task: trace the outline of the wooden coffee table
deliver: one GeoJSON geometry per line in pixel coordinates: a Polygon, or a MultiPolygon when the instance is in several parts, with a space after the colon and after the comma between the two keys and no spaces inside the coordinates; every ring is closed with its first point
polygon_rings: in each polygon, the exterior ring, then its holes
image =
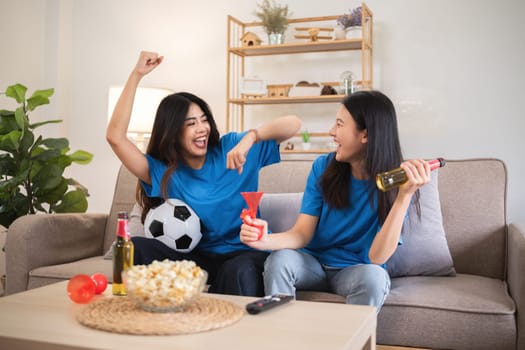
{"type": "MultiPolygon", "coordinates": [[[[75,319],[75,313],[79,312],[83,306],[72,303],[67,296],[66,289],[67,282],[61,282],[40,288],[0,298],[0,349],[36,349],[40,350],[53,349],[141,349],[246,349],[250,350],[289,349],[376,349],[376,313],[373,307],[299,301],[294,301],[257,315],[246,314],[239,322],[227,327],[205,332],[184,335],[160,336],[125,335],[95,330],[79,324],[75,319]]],[[[243,307],[258,298],[210,294],[206,296],[224,299],[243,307]]],[[[106,295],[110,297],[109,286],[106,295]]]]}

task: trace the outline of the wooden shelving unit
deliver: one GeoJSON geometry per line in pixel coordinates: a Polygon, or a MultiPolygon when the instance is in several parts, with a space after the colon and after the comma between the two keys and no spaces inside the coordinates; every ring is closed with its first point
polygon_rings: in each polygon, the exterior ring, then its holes
{"type": "MultiPolygon", "coordinates": [[[[242,98],[240,90],[240,83],[245,73],[245,59],[252,57],[327,52],[325,53],[361,50],[361,77],[360,84],[362,89],[371,89],[373,85],[373,14],[364,2],[362,5],[362,29],[361,38],[338,40],[329,40],[313,42],[293,42],[276,45],[262,45],[246,47],[242,47],[240,38],[253,27],[262,27],[262,22],[243,22],[229,15],[227,25],[228,36],[227,59],[227,107],[226,114],[228,131],[239,131],[244,130],[245,106],[254,105],[297,104],[320,103],[340,103],[345,95],[332,95],[289,97],[274,97],[242,98]]],[[[316,22],[336,21],[339,16],[325,16],[321,17],[299,18],[289,20],[289,24],[298,23],[314,26],[316,22]]],[[[308,151],[302,150],[281,151],[285,153],[297,154],[306,153],[325,153],[331,151],[327,149],[313,149],[308,151]]]]}
{"type": "Polygon", "coordinates": [[[276,104],[282,104],[305,103],[328,103],[341,102],[345,95],[323,95],[321,96],[313,96],[291,97],[276,97],[248,98],[237,98],[229,99],[228,102],[233,104],[244,105],[253,105],[276,104]]]}

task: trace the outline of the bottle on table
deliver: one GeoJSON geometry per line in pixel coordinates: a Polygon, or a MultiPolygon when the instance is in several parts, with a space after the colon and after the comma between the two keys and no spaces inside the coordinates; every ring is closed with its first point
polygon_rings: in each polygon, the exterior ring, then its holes
{"type": "Polygon", "coordinates": [[[127,295],[126,289],[122,277],[122,272],[127,269],[133,266],[133,261],[134,247],[129,235],[128,224],[128,212],[119,212],[118,215],[117,222],[116,239],[112,247],[113,273],[112,294],[122,296],[127,295]]]}
{"type": "MultiPolygon", "coordinates": [[[[392,170],[377,174],[376,177],[376,184],[379,189],[384,192],[388,191],[403,184],[408,180],[405,171],[401,168],[397,168],[392,170]]],[[[434,170],[441,167],[445,166],[446,161],[442,158],[439,158],[428,161],[430,166],[430,170],[434,170]]]]}

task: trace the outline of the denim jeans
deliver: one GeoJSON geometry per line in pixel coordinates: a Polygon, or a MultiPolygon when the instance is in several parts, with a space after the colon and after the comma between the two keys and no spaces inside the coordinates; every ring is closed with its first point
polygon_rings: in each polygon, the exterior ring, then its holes
{"type": "Polygon", "coordinates": [[[359,264],[340,269],[326,268],[322,266],[316,258],[306,253],[296,250],[285,249],[272,252],[265,262],[264,275],[265,295],[280,294],[295,295],[295,290],[327,291],[346,297],[346,304],[370,305],[376,307],[378,313],[390,290],[390,278],[386,270],[379,265],[371,264],[359,264]]]}

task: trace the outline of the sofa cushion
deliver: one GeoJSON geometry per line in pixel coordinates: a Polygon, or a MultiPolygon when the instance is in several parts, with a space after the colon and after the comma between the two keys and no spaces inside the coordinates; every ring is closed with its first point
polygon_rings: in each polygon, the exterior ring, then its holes
{"type": "Polygon", "coordinates": [[[455,275],[455,270],[443,227],[442,216],[439,197],[438,186],[438,171],[432,171],[431,181],[420,189],[420,197],[421,219],[418,218],[414,205],[409,210],[409,215],[402,229],[402,233],[403,244],[399,245],[394,254],[387,262],[386,266],[391,277],[423,275],[443,276],[448,275],[455,275]]]}
{"type": "Polygon", "coordinates": [[[507,291],[507,284],[502,280],[466,274],[457,274],[455,278],[435,276],[411,276],[392,279],[391,290],[378,316],[378,327],[377,342],[383,344],[403,344],[404,346],[446,349],[515,349],[516,330],[515,313],[515,304],[507,291]]]}
{"type": "Polygon", "coordinates": [[[303,193],[264,193],[259,206],[261,218],[268,221],[268,229],[274,232],[282,232],[287,230],[295,224],[298,216],[301,204],[303,193]]]}
{"type": "Polygon", "coordinates": [[[95,273],[101,273],[105,275],[110,283],[112,282],[112,261],[103,259],[102,255],[79,260],[73,262],[36,268],[29,272],[28,289],[36,288],[44,285],[70,279],[73,275],[80,274],[84,274],[91,275],[95,273]]]}

